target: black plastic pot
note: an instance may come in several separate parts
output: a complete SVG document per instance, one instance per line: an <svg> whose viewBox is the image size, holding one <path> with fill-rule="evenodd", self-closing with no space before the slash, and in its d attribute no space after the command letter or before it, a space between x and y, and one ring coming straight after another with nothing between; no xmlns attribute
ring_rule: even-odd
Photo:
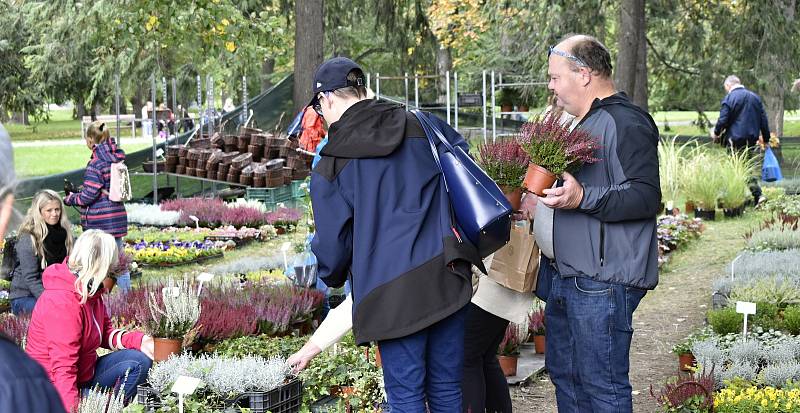
<svg viewBox="0 0 800 413"><path fill-rule="evenodd" d="M696 209L694 210L695 216L695 218L700 218L705 221L714 221L715 219L715 210L706 210Z"/></svg>

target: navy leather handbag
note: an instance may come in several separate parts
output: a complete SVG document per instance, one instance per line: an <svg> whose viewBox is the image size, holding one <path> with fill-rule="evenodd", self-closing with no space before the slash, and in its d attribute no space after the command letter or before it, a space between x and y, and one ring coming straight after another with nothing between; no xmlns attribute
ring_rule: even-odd
<svg viewBox="0 0 800 413"><path fill-rule="evenodd" d="M452 213L467 239L476 246L481 257L484 258L501 248L509 241L511 226L512 207L498 186L475 162L462 148L451 145L438 126L431 121L426 113L415 110L411 112L419 119L429 141L434 159L442 172L443 181L450 200ZM462 241L457 229L453 224L453 230L457 238ZM442 143L439 150L437 143Z"/></svg>

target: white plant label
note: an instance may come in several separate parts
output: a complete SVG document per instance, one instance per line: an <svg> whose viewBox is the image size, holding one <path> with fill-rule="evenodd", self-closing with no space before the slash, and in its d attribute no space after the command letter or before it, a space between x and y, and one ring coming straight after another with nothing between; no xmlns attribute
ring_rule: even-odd
<svg viewBox="0 0 800 413"><path fill-rule="evenodd" d="M200 282L209 282L213 279L215 275L210 273L204 272L202 273L201 273L197 276L197 280Z"/></svg>
<svg viewBox="0 0 800 413"><path fill-rule="evenodd" d="M190 395L194 393L201 383L200 379L188 376L179 376L178 378L171 388L171 392L177 393L179 394Z"/></svg>
<svg viewBox="0 0 800 413"><path fill-rule="evenodd" d="M748 302L738 301L736 305L736 310L738 313L751 315L756 314L756 303L752 302Z"/></svg>
<svg viewBox="0 0 800 413"><path fill-rule="evenodd" d="M743 326L743 339L745 342L747 337L748 315L752 315L756 314L756 303L752 302L746 302L738 301L736 307L736 312L744 315Z"/></svg>

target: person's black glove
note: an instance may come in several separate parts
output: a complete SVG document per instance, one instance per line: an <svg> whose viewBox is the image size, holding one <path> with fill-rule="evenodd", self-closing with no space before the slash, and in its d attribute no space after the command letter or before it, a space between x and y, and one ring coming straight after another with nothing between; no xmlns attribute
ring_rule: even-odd
<svg viewBox="0 0 800 413"><path fill-rule="evenodd" d="M67 196L71 194L77 192L74 186L74 184L67 179L65 177L64 182L64 191Z"/></svg>

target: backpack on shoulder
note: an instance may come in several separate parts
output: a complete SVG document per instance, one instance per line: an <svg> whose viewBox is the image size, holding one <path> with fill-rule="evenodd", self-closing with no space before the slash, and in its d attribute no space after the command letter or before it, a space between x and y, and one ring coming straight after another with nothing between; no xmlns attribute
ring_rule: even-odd
<svg viewBox="0 0 800 413"><path fill-rule="evenodd" d="M128 169L124 162L118 162L110 164L110 186L108 194L109 201L118 202L124 202L132 200L132 193Z"/></svg>

